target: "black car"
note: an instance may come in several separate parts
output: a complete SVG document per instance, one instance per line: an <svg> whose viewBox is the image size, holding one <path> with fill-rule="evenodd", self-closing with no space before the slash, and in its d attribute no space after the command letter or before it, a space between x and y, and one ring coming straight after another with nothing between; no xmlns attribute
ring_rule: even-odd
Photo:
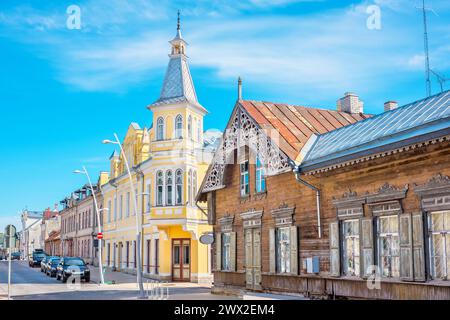
<svg viewBox="0 0 450 320"><path fill-rule="evenodd" d="M41 272L42 272L46 273L50 259L54 258L58 258L60 257L52 256L46 256L41 262Z"/></svg>
<svg viewBox="0 0 450 320"><path fill-rule="evenodd" d="M69 277L84 279L86 283L90 281L90 271L85 262L82 258L78 257L62 257L57 267L56 272L56 279L65 282L69 279Z"/></svg>
<svg viewBox="0 0 450 320"><path fill-rule="evenodd" d="M55 277L57 272L57 268L62 258L53 256L47 259L46 260L46 269L45 271L46 275L50 276L51 277Z"/></svg>
<svg viewBox="0 0 450 320"><path fill-rule="evenodd" d="M31 267L40 266L41 262L46 256L46 254L42 252L34 252L30 258L29 261L29 266Z"/></svg>

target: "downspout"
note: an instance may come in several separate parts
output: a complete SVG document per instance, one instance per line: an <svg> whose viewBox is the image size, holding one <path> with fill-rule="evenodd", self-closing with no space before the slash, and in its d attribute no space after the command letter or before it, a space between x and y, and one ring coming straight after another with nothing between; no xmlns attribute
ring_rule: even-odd
<svg viewBox="0 0 450 320"><path fill-rule="evenodd" d="M294 174L297 181L298 182L306 186L316 192L316 198L317 216L318 236L318 238L322 238L321 218L320 203L320 189L316 187L304 180L300 178L300 170L298 166L295 166L293 169Z"/></svg>

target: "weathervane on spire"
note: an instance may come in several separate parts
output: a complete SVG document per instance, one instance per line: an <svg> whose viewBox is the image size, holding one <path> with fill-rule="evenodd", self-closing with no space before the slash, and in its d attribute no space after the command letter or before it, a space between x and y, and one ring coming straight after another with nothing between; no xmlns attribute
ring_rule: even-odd
<svg viewBox="0 0 450 320"><path fill-rule="evenodd" d="M178 10L177 15L178 15L177 22L177 30L180 30L180 10Z"/></svg>

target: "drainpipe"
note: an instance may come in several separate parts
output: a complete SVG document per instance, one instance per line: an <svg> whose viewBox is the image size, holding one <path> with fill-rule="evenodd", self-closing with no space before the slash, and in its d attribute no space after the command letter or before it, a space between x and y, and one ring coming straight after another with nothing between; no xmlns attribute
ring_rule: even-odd
<svg viewBox="0 0 450 320"><path fill-rule="evenodd" d="M321 218L320 205L320 190L316 187L304 180L300 178L300 171L299 167L294 164L294 166L291 162L291 166L295 175L296 181L306 186L316 192L316 198L317 216L318 236L318 238L322 238Z"/></svg>

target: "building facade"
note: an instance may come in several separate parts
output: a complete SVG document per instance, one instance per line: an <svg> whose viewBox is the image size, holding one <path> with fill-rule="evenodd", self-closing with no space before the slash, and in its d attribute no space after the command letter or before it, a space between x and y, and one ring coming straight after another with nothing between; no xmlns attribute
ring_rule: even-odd
<svg viewBox="0 0 450 320"><path fill-rule="evenodd" d="M61 234L60 230L56 230L51 232L50 232L49 236L46 238L45 243L45 251L48 255L55 256L61 256L62 254L61 238Z"/></svg>
<svg viewBox="0 0 450 320"><path fill-rule="evenodd" d="M208 246L200 243L199 238L202 234L210 231L206 216L196 205L194 198L207 167L207 161L203 157L203 118L207 111L198 102L185 53L186 45L178 25L176 37L170 41L171 49L170 58L159 99L147 107L152 113L153 124L150 129L142 128L134 122L130 125L122 144L131 172L134 190L130 186L123 154L113 153L110 159L111 163L110 180L103 188L105 212L104 240L105 238L104 263L112 269L132 273L136 273L136 234L141 233L142 267L144 276L164 280L201 282L211 280L209 264L211 258ZM135 230L138 222L140 229Z"/></svg>
<svg viewBox="0 0 450 320"><path fill-rule="evenodd" d="M391 104L384 113L333 129L322 129L305 136L304 125L311 124L306 113L294 108L283 109L274 104L252 103L254 109L246 107L247 101L237 103L246 121L237 123L250 122L254 132L241 133L241 142L228 141L234 148L218 150L204 180L197 200L208 200L208 215L215 232L214 255L214 292L246 290L264 291L335 297L379 299L450 299L450 285L448 281L449 260L447 243L450 202L450 145L448 140L450 132L450 92L445 93L398 108ZM280 149L276 154L259 148L265 143L253 143L245 138L270 125L279 132L279 138L268 140ZM329 126L334 120L320 110L311 110L320 125ZM223 164L217 158L234 156L238 161ZM349 99L348 110L358 110L358 104ZM341 99L338 107L345 110L347 104ZM237 117L235 108L230 124ZM347 115L340 113L335 119ZM295 148L301 137L303 142ZM290 154L289 145L295 149Z"/></svg>
<svg viewBox="0 0 450 320"><path fill-rule="evenodd" d="M57 208L57 205L55 205L55 209L53 211L48 208L43 212L43 217L41 221L41 237L40 241L43 245L42 249L47 253L46 248L46 242L50 235L51 234L55 232L60 230L61 226L61 219L59 215L59 212Z"/></svg>
<svg viewBox="0 0 450 320"><path fill-rule="evenodd" d="M98 265L98 241L97 237L98 229L98 220L93 196L90 186L86 185L81 188L73 192L71 196L61 201L63 208L60 213L61 219L61 228L60 237L62 254L66 256L75 256L83 258L87 262L91 264ZM97 184L93 186L95 190L100 212L100 223L102 223L103 216L102 212L103 208L103 197L98 185L107 181L108 177L107 173L101 172Z"/></svg>
<svg viewBox="0 0 450 320"><path fill-rule="evenodd" d="M24 259L28 259L32 254L35 249L44 249L44 244L42 240L41 223L43 217L43 213L38 211L34 211L24 210L21 215L22 231L20 241L20 248L22 255Z"/></svg>

